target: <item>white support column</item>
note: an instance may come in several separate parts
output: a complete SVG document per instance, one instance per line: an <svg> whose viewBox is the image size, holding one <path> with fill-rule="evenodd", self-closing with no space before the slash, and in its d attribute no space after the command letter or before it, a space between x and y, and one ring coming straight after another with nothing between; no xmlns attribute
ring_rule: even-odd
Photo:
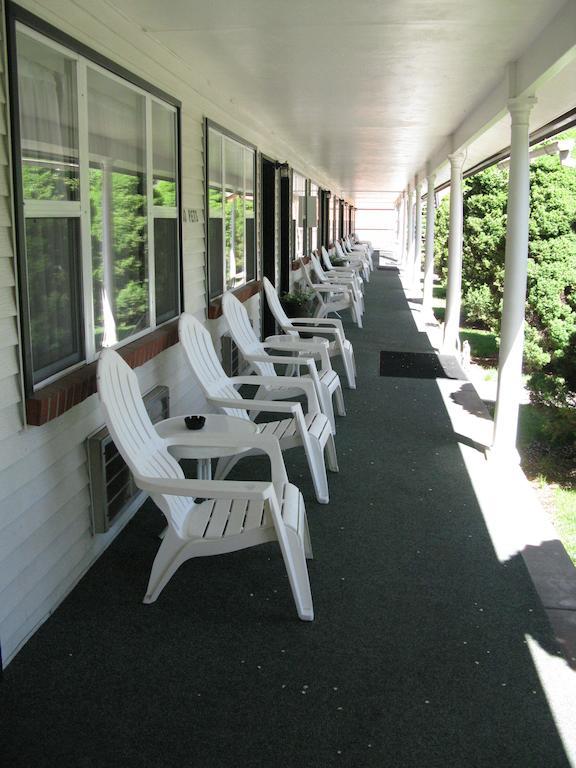
<svg viewBox="0 0 576 768"><path fill-rule="evenodd" d="M405 278L410 276L410 271L413 254L413 214L412 210L413 206L412 199L413 192L410 185L407 190L406 207L406 238L404 258L402 267Z"/></svg>
<svg viewBox="0 0 576 768"><path fill-rule="evenodd" d="M402 262L405 250L406 232L406 193L403 192L400 199L399 218L398 243L397 248L397 259L398 267L402 267Z"/></svg>
<svg viewBox="0 0 576 768"><path fill-rule="evenodd" d="M427 177L427 199L426 222L425 265L424 265L423 298L423 306L424 312L430 313L432 311L433 297L434 254L435 201L435 193L434 188L435 174L429 171Z"/></svg>
<svg viewBox="0 0 576 768"><path fill-rule="evenodd" d="M415 193L416 198L415 205L414 249L414 256L412 264L412 286L418 294L420 290L421 268L421 251L422 229L422 183L416 178Z"/></svg>
<svg viewBox="0 0 576 768"><path fill-rule="evenodd" d="M446 352L456 352L459 332L461 301L462 257L463 223L463 204L462 171L465 155L461 151L449 155L451 167L450 199L449 237L448 260L448 278L444 335L443 344Z"/></svg>
<svg viewBox="0 0 576 768"><path fill-rule="evenodd" d="M512 98L508 104L511 120L511 147L508 194L504 291L499 358L497 398L495 416L493 450L499 454L512 453L515 449L521 386L522 361L524 342L525 303L527 278L529 215L529 122L530 112L536 100L532 97Z"/></svg>

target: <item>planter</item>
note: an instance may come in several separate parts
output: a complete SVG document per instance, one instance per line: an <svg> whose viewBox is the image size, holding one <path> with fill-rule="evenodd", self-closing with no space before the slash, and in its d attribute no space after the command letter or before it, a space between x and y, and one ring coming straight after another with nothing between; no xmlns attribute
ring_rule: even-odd
<svg viewBox="0 0 576 768"><path fill-rule="evenodd" d="M291 301L287 301L281 298L280 301L283 308L286 314L289 318L302 317L313 317L314 301L309 299L302 302Z"/></svg>

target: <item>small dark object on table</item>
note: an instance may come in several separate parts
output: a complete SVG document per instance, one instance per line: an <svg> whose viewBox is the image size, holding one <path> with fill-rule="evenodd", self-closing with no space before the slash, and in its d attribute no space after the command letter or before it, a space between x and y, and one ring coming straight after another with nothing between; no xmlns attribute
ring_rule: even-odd
<svg viewBox="0 0 576 768"><path fill-rule="evenodd" d="M202 429L207 419L203 416L194 415L185 417L185 424L188 430L198 430Z"/></svg>

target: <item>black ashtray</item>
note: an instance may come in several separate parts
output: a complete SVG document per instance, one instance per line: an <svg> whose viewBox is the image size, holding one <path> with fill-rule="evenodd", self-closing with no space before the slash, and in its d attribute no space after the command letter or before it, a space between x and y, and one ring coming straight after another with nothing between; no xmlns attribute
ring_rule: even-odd
<svg viewBox="0 0 576 768"><path fill-rule="evenodd" d="M206 420L205 416L200 416L194 415L185 417L185 424L188 430L198 430L202 429L205 424Z"/></svg>

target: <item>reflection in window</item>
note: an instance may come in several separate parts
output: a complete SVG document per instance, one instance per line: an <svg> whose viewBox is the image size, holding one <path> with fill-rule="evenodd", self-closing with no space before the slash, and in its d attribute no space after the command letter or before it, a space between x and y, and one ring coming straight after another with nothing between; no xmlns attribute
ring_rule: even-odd
<svg viewBox="0 0 576 768"><path fill-rule="evenodd" d="M293 204L292 208L293 212L294 242L294 251L293 258L297 259L304 256L305 245L304 230L306 181L305 177L293 171Z"/></svg>
<svg viewBox="0 0 576 768"><path fill-rule="evenodd" d="M88 79L90 178L90 193L92 232L94 319L95 326L96 348L111 345L149 326L149 307L146 260L145 139L145 101L142 95L89 68Z"/></svg>
<svg viewBox="0 0 576 768"><path fill-rule="evenodd" d="M310 194L316 205L316 215L308 224L310 231L310 250L315 251L318 246L318 186L311 182L310 189Z"/></svg>
<svg viewBox="0 0 576 768"><path fill-rule="evenodd" d="M207 188L208 192L208 242L210 298L221 295L223 291L237 287L254 278L256 273L255 254L254 166L255 162L255 151L221 134L213 128L208 129L208 141Z"/></svg>
<svg viewBox="0 0 576 768"><path fill-rule="evenodd" d="M78 262L79 250L79 220L72 218L27 218L26 223L26 237L29 299L33 310L30 317L31 327L33 367L36 381L46 378L60 369L63 359L69 366L82 359L83 352L80 325L78 319L80 315L80 295L78 289L80 266Z"/></svg>
<svg viewBox="0 0 576 768"><path fill-rule="evenodd" d="M27 380L35 385L85 359L93 360L100 347L120 342L179 314L179 250L177 166L177 109L82 58L16 24L18 91L26 268L28 348L34 365ZM86 94L78 95L85 72L87 85ZM80 109L87 106L87 120L79 121ZM80 199L85 186L89 200ZM91 307L94 315L82 316Z"/></svg>
<svg viewBox="0 0 576 768"><path fill-rule="evenodd" d="M76 88L75 66L74 61L60 53L18 32L18 77L22 163L23 195L25 199L44 200L77 200L79 196L79 178Z"/></svg>
<svg viewBox="0 0 576 768"><path fill-rule="evenodd" d="M166 108L155 101L152 103L153 135L153 206L176 207L176 176L177 172L176 163L176 128L173 111Z"/></svg>
<svg viewBox="0 0 576 768"><path fill-rule="evenodd" d="M248 281L256 278L256 266L254 258L249 258L249 254L254 254L256 246L255 237L255 213L254 202L255 198L254 167L254 152L244 148L245 198L245 226L246 258L246 277Z"/></svg>

